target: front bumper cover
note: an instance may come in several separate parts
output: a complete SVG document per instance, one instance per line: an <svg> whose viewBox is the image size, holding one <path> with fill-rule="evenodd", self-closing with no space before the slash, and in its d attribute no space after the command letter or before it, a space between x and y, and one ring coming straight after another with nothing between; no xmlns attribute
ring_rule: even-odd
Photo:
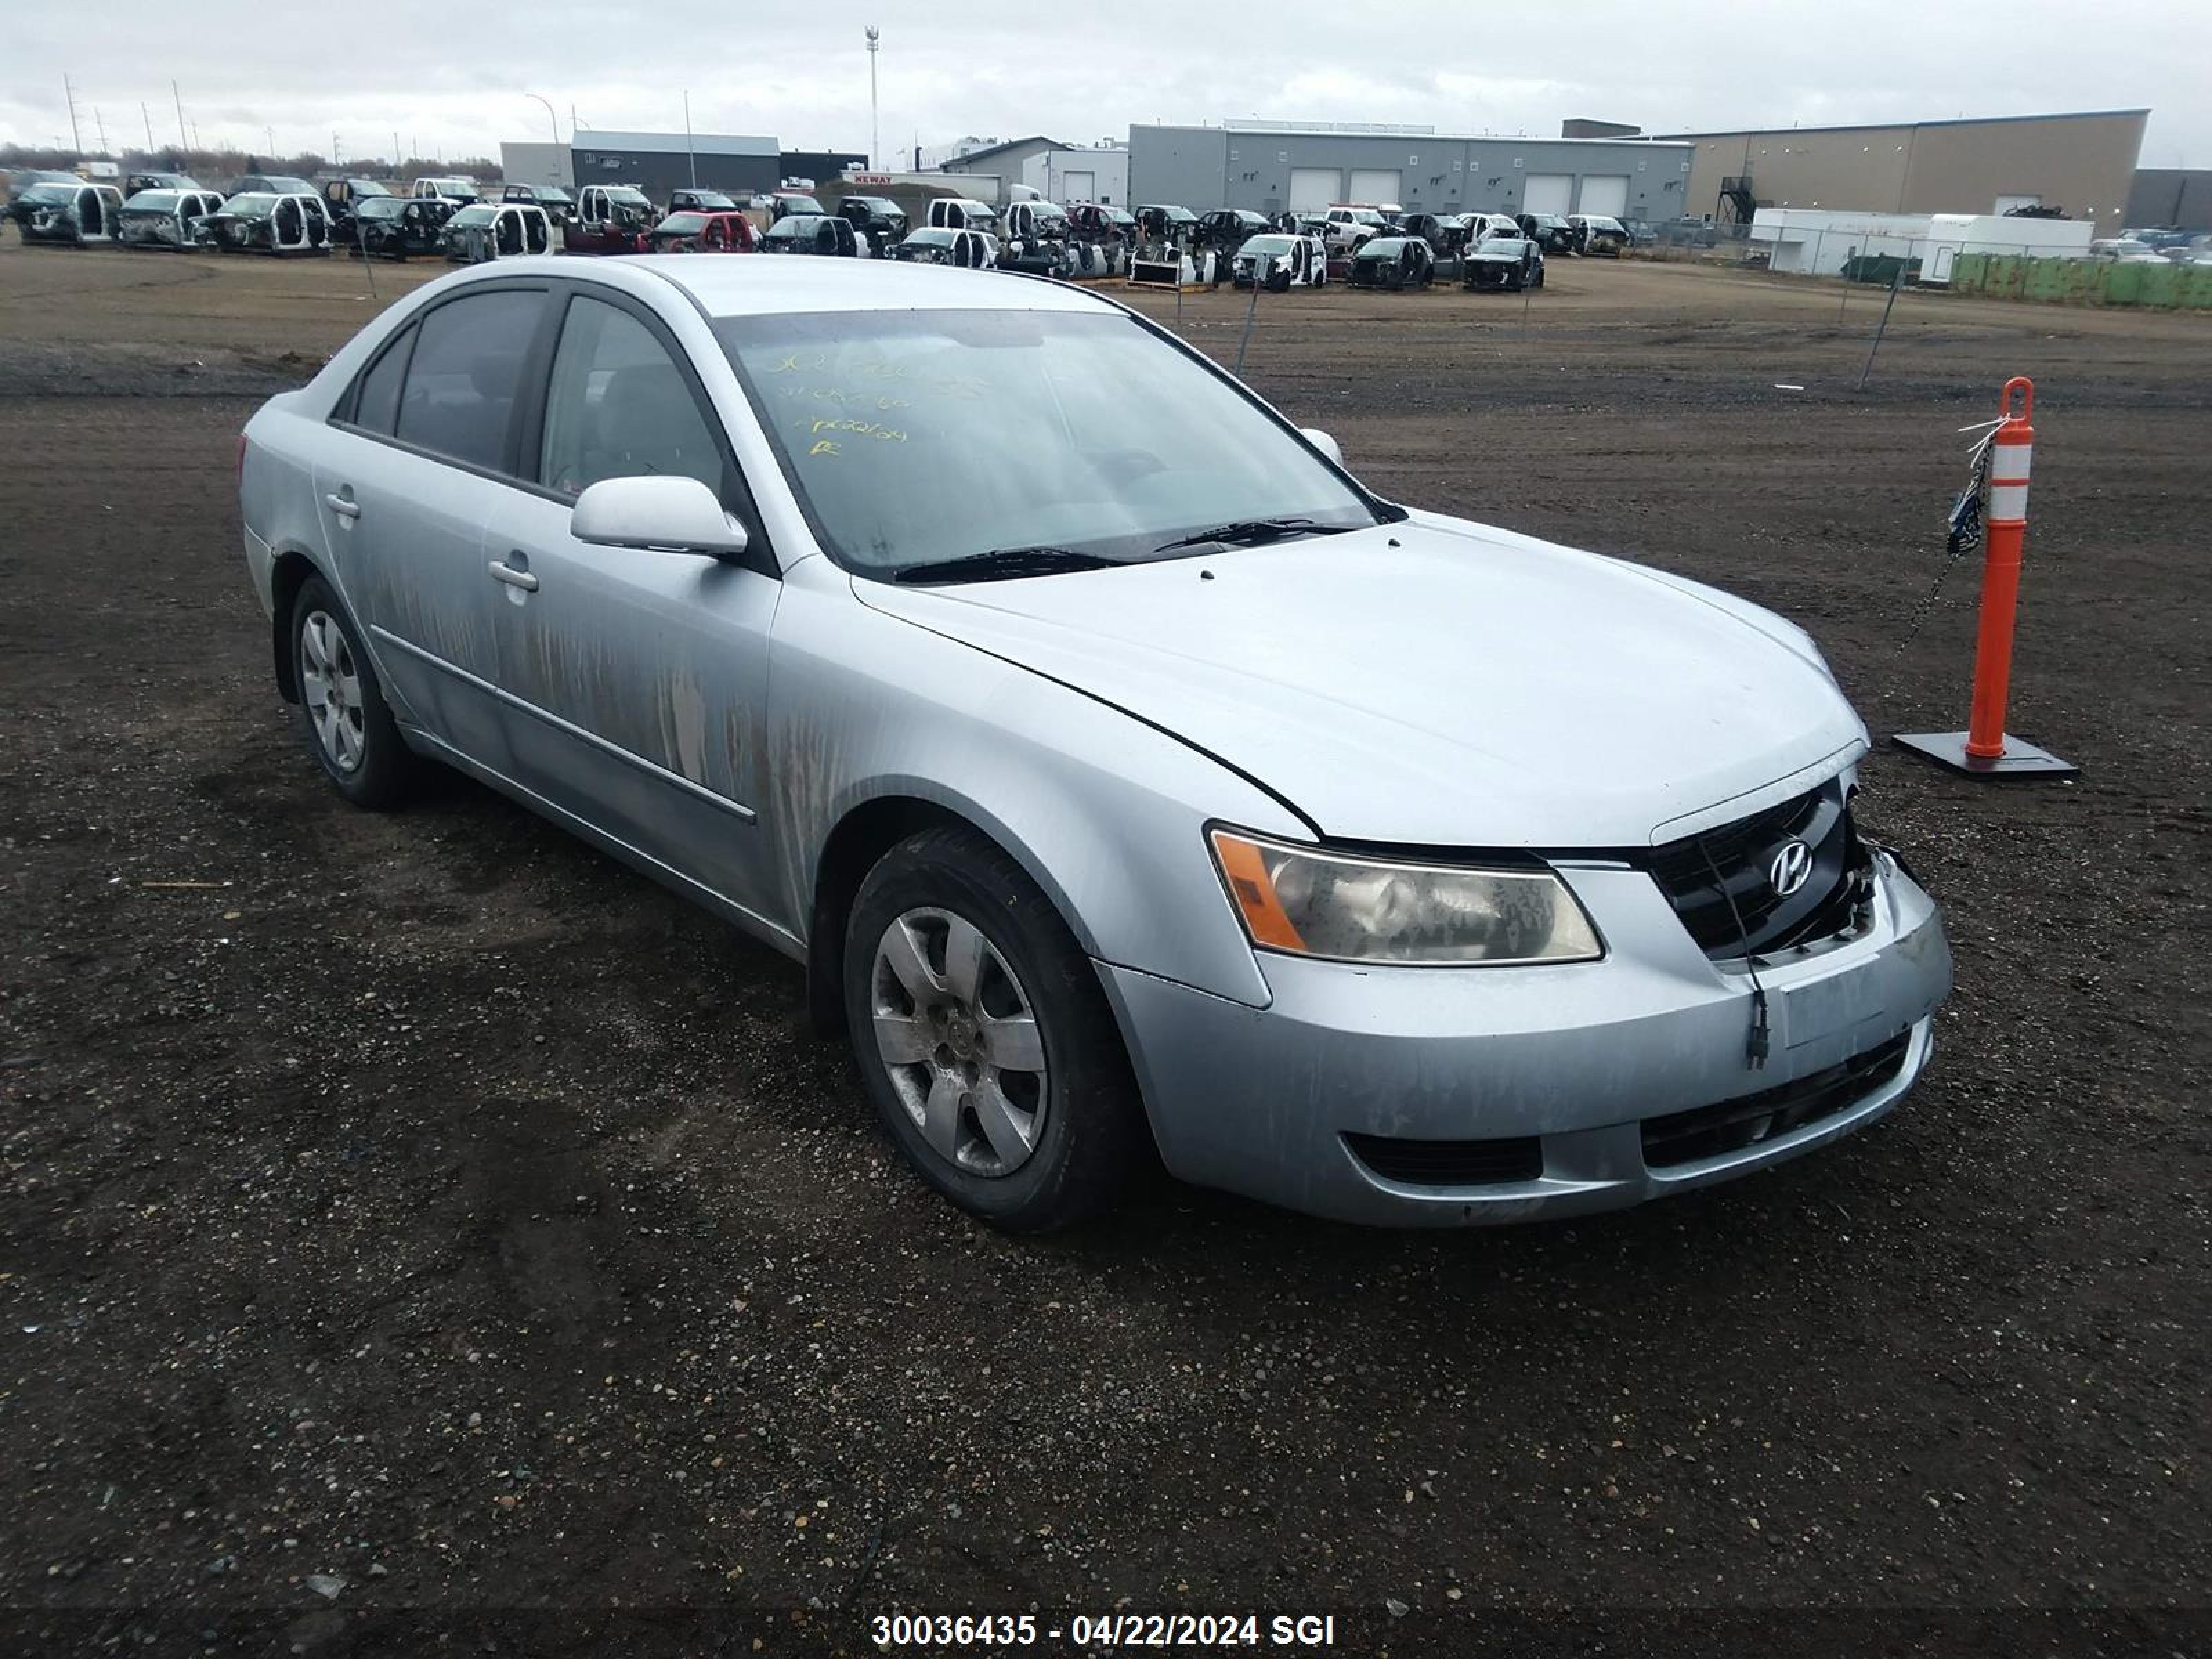
<svg viewBox="0 0 2212 1659"><path fill-rule="evenodd" d="M1609 1210L1731 1177L1807 1152L1878 1118L1911 1087L1931 1054L1931 1016L1951 987L1951 960L1936 905L1891 857L1878 854L1873 920L1856 938L1760 959L1772 1030L1767 1064L1749 1065L1750 981L1741 965L1712 962L1690 939L1647 873L1626 868L1561 867L1609 945L1601 962L1522 969L1367 968L1268 954L1261 957L1273 1000L1255 1009L1129 969L1101 963L1099 972L1123 1027L1164 1161L1177 1176L1322 1216L1381 1224L1476 1225ZM1903 1064L1820 1115L1733 1151L1664 1168L1645 1163L1643 1122L1765 1092L1828 1071L1904 1035ZM1418 1141L1532 1138L1540 1145L1540 1173L1532 1178L1446 1187L1386 1179L1352 1153L1347 1134Z"/></svg>

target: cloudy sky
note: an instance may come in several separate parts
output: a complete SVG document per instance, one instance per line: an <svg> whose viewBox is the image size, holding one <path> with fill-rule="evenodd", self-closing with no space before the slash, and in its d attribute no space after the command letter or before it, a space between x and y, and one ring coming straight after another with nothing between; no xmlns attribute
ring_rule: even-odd
<svg viewBox="0 0 2212 1659"><path fill-rule="evenodd" d="M1540 0L1510 7L1455 0L1269 0L1263 6L1155 0L1012 5L998 0L860 0L870 10L766 0L737 7L674 0L652 4L396 0L344 9L212 0L116 0L90 27L72 7L36 1L11 21L0 94L0 142L50 143L70 131L62 77L74 80L85 148L97 145L95 112L112 145L176 141L175 77L201 143L276 150L389 154L395 138L427 154L496 154L500 139L547 137L549 99L567 137L572 108L587 127L679 130L687 88L695 131L772 134L793 149L869 144L868 72L861 23L879 23L883 147L1042 131L1077 143L1124 133L1129 123L1247 117L1428 123L1445 131L1556 132L1562 117L1589 114L1662 130L1887 120L2148 106L2153 112L2142 165L2212 167L2212 7L2206 0L1920 0L1885 6L1793 0Z"/></svg>

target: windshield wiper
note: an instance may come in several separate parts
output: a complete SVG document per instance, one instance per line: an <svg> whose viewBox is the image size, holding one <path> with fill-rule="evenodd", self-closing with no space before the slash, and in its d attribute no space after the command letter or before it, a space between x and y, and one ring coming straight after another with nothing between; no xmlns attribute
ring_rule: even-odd
<svg viewBox="0 0 2212 1659"><path fill-rule="evenodd" d="M1322 525L1307 517L1285 517L1235 521L1170 541L1154 549L1154 554L1164 554L1188 547L1216 543L1255 546L1297 535L1318 535L1340 533L1349 526Z"/></svg>
<svg viewBox="0 0 2212 1659"><path fill-rule="evenodd" d="M910 566L896 572L895 581L918 584L1008 579L1060 572L1109 568L1123 562L1097 555L1051 546L1033 546L996 550Z"/></svg>

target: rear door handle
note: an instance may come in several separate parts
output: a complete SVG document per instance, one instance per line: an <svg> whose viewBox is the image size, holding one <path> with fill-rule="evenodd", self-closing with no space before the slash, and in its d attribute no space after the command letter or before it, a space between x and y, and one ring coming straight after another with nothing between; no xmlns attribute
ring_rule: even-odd
<svg viewBox="0 0 2212 1659"><path fill-rule="evenodd" d="M361 515L362 509L358 503L349 498L335 493L328 493L325 498L326 505L336 514L349 520L357 520Z"/></svg>
<svg viewBox="0 0 2212 1659"><path fill-rule="evenodd" d="M526 570L517 569L500 561L493 561L487 566L490 574L496 580L526 592L536 592L540 585L538 577Z"/></svg>

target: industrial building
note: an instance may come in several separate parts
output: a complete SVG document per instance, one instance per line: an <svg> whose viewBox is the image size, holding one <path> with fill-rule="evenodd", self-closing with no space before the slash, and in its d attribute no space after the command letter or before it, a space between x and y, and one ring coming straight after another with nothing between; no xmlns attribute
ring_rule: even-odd
<svg viewBox="0 0 2212 1659"><path fill-rule="evenodd" d="M2100 235L2116 234L2126 213L2149 111L2136 109L1871 125L1740 130L1662 135L1692 146L1686 210L1693 216L1749 223L1758 207L1798 208L1860 212L1999 214L2021 207L2054 208L2096 224Z"/></svg>
<svg viewBox="0 0 2212 1659"><path fill-rule="evenodd" d="M1130 156L1127 147L1109 143L1092 146L1072 145L1039 135L965 150L939 162L939 172L995 176L1007 185L1022 185L1055 202L1094 202L1123 204L1128 202ZM1012 191L1002 188L998 196L1011 198Z"/></svg>
<svg viewBox="0 0 2212 1659"><path fill-rule="evenodd" d="M2212 169L2138 169L2135 174L2124 216L2125 227L2150 228L2173 228L2200 231L2212 230Z"/></svg>
<svg viewBox="0 0 2212 1659"><path fill-rule="evenodd" d="M1560 138L1441 133L1431 127L1279 123L1253 120L1214 126L1133 125L1128 137L1131 201L1178 204L1199 212L1225 206L1267 212L1319 210L1334 203L1395 203L1410 210L1589 213L1656 222L1684 215L1692 147L1640 138Z"/></svg>
<svg viewBox="0 0 2212 1659"><path fill-rule="evenodd" d="M522 142L501 143L502 175L509 182L558 185L572 189L595 183L633 185L656 202L665 202L672 190L695 186L738 196L773 190L790 178L822 181L866 167L866 155L856 151L784 150L773 136L626 132L579 127L567 143Z"/></svg>

